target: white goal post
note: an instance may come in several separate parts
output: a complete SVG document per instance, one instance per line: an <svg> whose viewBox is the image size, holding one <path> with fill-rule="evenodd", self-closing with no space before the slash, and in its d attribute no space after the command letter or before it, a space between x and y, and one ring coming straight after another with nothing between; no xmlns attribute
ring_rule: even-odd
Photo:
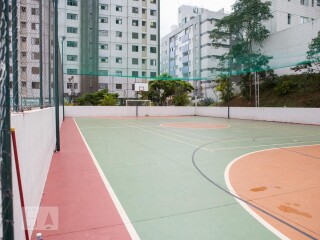
<svg viewBox="0 0 320 240"><path fill-rule="evenodd" d="M127 114L129 116L133 116L134 114L136 117L141 116L149 116L150 114L151 104L151 100L136 100L130 99L132 100L126 100ZM134 113L135 110L135 114ZM134 108L135 106L135 109Z"/></svg>

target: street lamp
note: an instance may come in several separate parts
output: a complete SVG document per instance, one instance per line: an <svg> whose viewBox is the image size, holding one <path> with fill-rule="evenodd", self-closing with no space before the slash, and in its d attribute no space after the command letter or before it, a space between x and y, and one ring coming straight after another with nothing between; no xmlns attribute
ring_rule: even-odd
<svg viewBox="0 0 320 240"><path fill-rule="evenodd" d="M61 46L62 58L61 56L62 60L61 59L62 63L62 86L63 102L63 121L64 119L65 114L64 105L64 42L66 38L65 36L62 36L61 41Z"/></svg>

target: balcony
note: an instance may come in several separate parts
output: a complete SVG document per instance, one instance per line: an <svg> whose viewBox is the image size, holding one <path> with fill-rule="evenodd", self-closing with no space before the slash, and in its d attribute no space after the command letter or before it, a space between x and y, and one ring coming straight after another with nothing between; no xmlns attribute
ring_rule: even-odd
<svg viewBox="0 0 320 240"><path fill-rule="evenodd" d="M181 42L185 42L189 40L189 34L187 34L181 37Z"/></svg>
<svg viewBox="0 0 320 240"><path fill-rule="evenodd" d="M182 63L186 63L189 62L189 57L190 56L186 55L184 56L183 56L181 60L182 60Z"/></svg>
<svg viewBox="0 0 320 240"><path fill-rule="evenodd" d="M189 45L184 45L186 46L182 46L181 49L182 53L185 53L189 51Z"/></svg>

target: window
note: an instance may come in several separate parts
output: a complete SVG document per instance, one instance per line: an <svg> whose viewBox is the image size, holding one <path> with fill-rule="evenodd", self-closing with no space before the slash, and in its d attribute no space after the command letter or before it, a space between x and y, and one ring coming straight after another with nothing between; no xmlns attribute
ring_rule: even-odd
<svg viewBox="0 0 320 240"><path fill-rule="evenodd" d="M139 46L133 45L132 48L132 52L139 52Z"/></svg>
<svg viewBox="0 0 320 240"><path fill-rule="evenodd" d="M156 60L154 59L150 59L150 65L152 66L156 66Z"/></svg>
<svg viewBox="0 0 320 240"><path fill-rule="evenodd" d="M309 18L305 17L302 17L301 15L300 19L300 23L305 23L309 22Z"/></svg>
<svg viewBox="0 0 320 240"><path fill-rule="evenodd" d="M146 64L146 59L142 59L142 64Z"/></svg>
<svg viewBox="0 0 320 240"><path fill-rule="evenodd" d="M144 33L142 33L142 39L146 39L146 34Z"/></svg>
<svg viewBox="0 0 320 240"><path fill-rule="evenodd" d="M26 28L27 24L26 22L20 22L21 29L22 28Z"/></svg>
<svg viewBox="0 0 320 240"><path fill-rule="evenodd" d="M77 14L67 13L67 19L76 20L78 19L78 15Z"/></svg>
<svg viewBox="0 0 320 240"><path fill-rule="evenodd" d="M67 47L77 47L78 46L78 42L76 41L67 41Z"/></svg>
<svg viewBox="0 0 320 240"><path fill-rule="evenodd" d="M122 84L116 84L116 89L121 90L122 88ZM120 72L120 71L119 70L119 72Z"/></svg>
<svg viewBox="0 0 320 240"><path fill-rule="evenodd" d="M134 13L138 14L139 13L139 9L136 7L132 7L132 13Z"/></svg>
<svg viewBox="0 0 320 240"><path fill-rule="evenodd" d="M107 50L108 50L108 44L100 44L100 49Z"/></svg>
<svg viewBox="0 0 320 240"><path fill-rule="evenodd" d="M320 0L317 0L317 6L320 6Z"/></svg>
<svg viewBox="0 0 320 240"><path fill-rule="evenodd" d="M146 46L142 46L142 52L145 52L146 50Z"/></svg>
<svg viewBox="0 0 320 240"><path fill-rule="evenodd" d="M25 13L26 11L26 7L22 6L20 9L21 12Z"/></svg>
<svg viewBox="0 0 320 240"><path fill-rule="evenodd" d="M108 63L108 57L101 57L100 59L101 63Z"/></svg>
<svg viewBox="0 0 320 240"><path fill-rule="evenodd" d="M100 76L108 76L108 70L100 70L98 71L99 75Z"/></svg>
<svg viewBox="0 0 320 240"><path fill-rule="evenodd" d="M120 70L116 70L116 76L122 76L122 71ZM121 85L121 84L120 83L120 85ZM121 87L122 89L122 86Z"/></svg>
<svg viewBox="0 0 320 240"><path fill-rule="evenodd" d="M39 45L40 41L39 42L39 38L31 38L31 44L34 45Z"/></svg>
<svg viewBox="0 0 320 240"><path fill-rule="evenodd" d="M150 13L151 16L156 16L156 10L152 10L151 8Z"/></svg>
<svg viewBox="0 0 320 240"><path fill-rule="evenodd" d="M21 67L21 71L24 72L28 71L27 70L27 67Z"/></svg>
<svg viewBox="0 0 320 240"><path fill-rule="evenodd" d="M132 39L139 39L139 34L134 32L132 34Z"/></svg>
<svg viewBox="0 0 320 240"><path fill-rule="evenodd" d="M67 74L70 75L74 75L78 74L78 69L67 69Z"/></svg>
<svg viewBox="0 0 320 240"><path fill-rule="evenodd" d="M78 28L72 27L67 27L67 33L72 33L77 34L78 32Z"/></svg>
<svg viewBox="0 0 320 240"><path fill-rule="evenodd" d="M142 73L143 78L144 77L148 76L147 75L147 74L144 70Z"/></svg>
<svg viewBox="0 0 320 240"><path fill-rule="evenodd" d="M139 21L137 20L132 20L132 26L139 26Z"/></svg>
<svg viewBox="0 0 320 240"><path fill-rule="evenodd" d="M147 21L146 23L146 21L142 21L142 26L146 26Z"/></svg>
<svg viewBox="0 0 320 240"><path fill-rule="evenodd" d="M116 44L116 50L122 51L122 45L118 44Z"/></svg>
<svg viewBox="0 0 320 240"><path fill-rule="evenodd" d="M156 22L150 22L150 28L156 28Z"/></svg>
<svg viewBox="0 0 320 240"><path fill-rule="evenodd" d="M39 60L40 56L39 52L32 52L31 55L31 59L34 60Z"/></svg>
<svg viewBox="0 0 320 240"><path fill-rule="evenodd" d="M138 77L139 76L139 72L137 71L132 71L132 77ZM134 84L132 84L132 90L134 90Z"/></svg>
<svg viewBox="0 0 320 240"><path fill-rule="evenodd" d="M116 63L117 63L121 64L122 62L122 58L117 57L116 59Z"/></svg>
<svg viewBox="0 0 320 240"><path fill-rule="evenodd" d="M138 65L139 63L138 64L139 60L138 58L132 58L132 64L134 65Z"/></svg>
<svg viewBox="0 0 320 240"><path fill-rule="evenodd" d="M78 6L78 1L76 0L67 0L67 5L70 6Z"/></svg>
<svg viewBox="0 0 320 240"><path fill-rule="evenodd" d="M32 30L39 30L39 24L37 23L32 23L31 26Z"/></svg>
<svg viewBox="0 0 320 240"><path fill-rule="evenodd" d="M150 0L150 3L155 4L156 4L156 0Z"/></svg>
<svg viewBox="0 0 320 240"><path fill-rule="evenodd" d="M32 89L40 89L40 82L32 82Z"/></svg>
<svg viewBox="0 0 320 240"><path fill-rule="evenodd" d="M116 11L121 12L122 12L122 6L116 5Z"/></svg>
<svg viewBox="0 0 320 240"><path fill-rule="evenodd" d="M99 36L108 36L108 31L106 30L99 30Z"/></svg>
<svg viewBox="0 0 320 240"><path fill-rule="evenodd" d="M288 14L287 19L288 17L288 24L291 24L291 14Z"/></svg>
<svg viewBox="0 0 320 240"><path fill-rule="evenodd" d="M150 35L150 40L152 41L156 41L157 40L157 36L153 34Z"/></svg>
<svg viewBox="0 0 320 240"><path fill-rule="evenodd" d="M100 23L108 23L108 18L106 17L100 17Z"/></svg>
<svg viewBox="0 0 320 240"><path fill-rule="evenodd" d="M150 72L150 76L151 78L155 78L157 74L156 72Z"/></svg>
<svg viewBox="0 0 320 240"><path fill-rule="evenodd" d="M150 47L150 53L156 53L157 51L156 52L156 47Z"/></svg>
<svg viewBox="0 0 320 240"><path fill-rule="evenodd" d="M300 4L303 5L308 6L308 0L300 0Z"/></svg>
<svg viewBox="0 0 320 240"><path fill-rule="evenodd" d="M67 55L67 61L77 61L77 55Z"/></svg>
<svg viewBox="0 0 320 240"><path fill-rule="evenodd" d="M99 83L99 89L108 89L108 83Z"/></svg>
<svg viewBox="0 0 320 240"><path fill-rule="evenodd" d="M116 31L116 37L122 37L122 32L118 31Z"/></svg>
<svg viewBox="0 0 320 240"><path fill-rule="evenodd" d="M40 70L40 68L38 67L32 67L32 74L39 74Z"/></svg>
<svg viewBox="0 0 320 240"><path fill-rule="evenodd" d="M118 18L116 20L116 24L122 25L122 19Z"/></svg>
<svg viewBox="0 0 320 240"><path fill-rule="evenodd" d="M101 10L108 10L108 5L106 4L101 4L100 7Z"/></svg>
<svg viewBox="0 0 320 240"><path fill-rule="evenodd" d="M314 7L314 0L311 0L311 6Z"/></svg>
<svg viewBox="0 0 320 240"><path fill-rule="evenodd" d="M31 14L34 15L39 15L39 9L37 8L31 8Z"/></svg>

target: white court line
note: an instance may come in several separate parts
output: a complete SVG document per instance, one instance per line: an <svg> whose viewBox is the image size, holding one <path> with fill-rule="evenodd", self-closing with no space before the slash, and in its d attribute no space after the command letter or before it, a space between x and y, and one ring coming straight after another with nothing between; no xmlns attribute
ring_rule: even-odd
<svg viewBox="0 0 320 240"><path fill-rule="evenodd" d="M307 145L290 147L274 148L257 151L246 154L239 157L230 162L226 168L224 174L225 181L228 188L231 193L236 196L240 198L237 194L233 187L232 187L229 176L230 176L230 170L233 164L242 158L256 153L263 152L271 150L279 149L294 148L304 147L313 146L317 146L320 144L317 144L313 145ZM266 221L253 210L244 202L236 198L234 199L250 214L258 221L277 236L281 239L286 240L290 240L290 239Z"/></svg>
<svg viewBox="0 0 320 240"><path fill-rule="evenodd" d="M132 224L124 209L121 204L116 195L105 175L102 170L99 164L91 150L80 130L74 118L73 119L73 120L83 140L98 171L101 177L106 188L109 193L114 204L126 228L132 240L140 240L140 238L137 233Z"/></svg>

